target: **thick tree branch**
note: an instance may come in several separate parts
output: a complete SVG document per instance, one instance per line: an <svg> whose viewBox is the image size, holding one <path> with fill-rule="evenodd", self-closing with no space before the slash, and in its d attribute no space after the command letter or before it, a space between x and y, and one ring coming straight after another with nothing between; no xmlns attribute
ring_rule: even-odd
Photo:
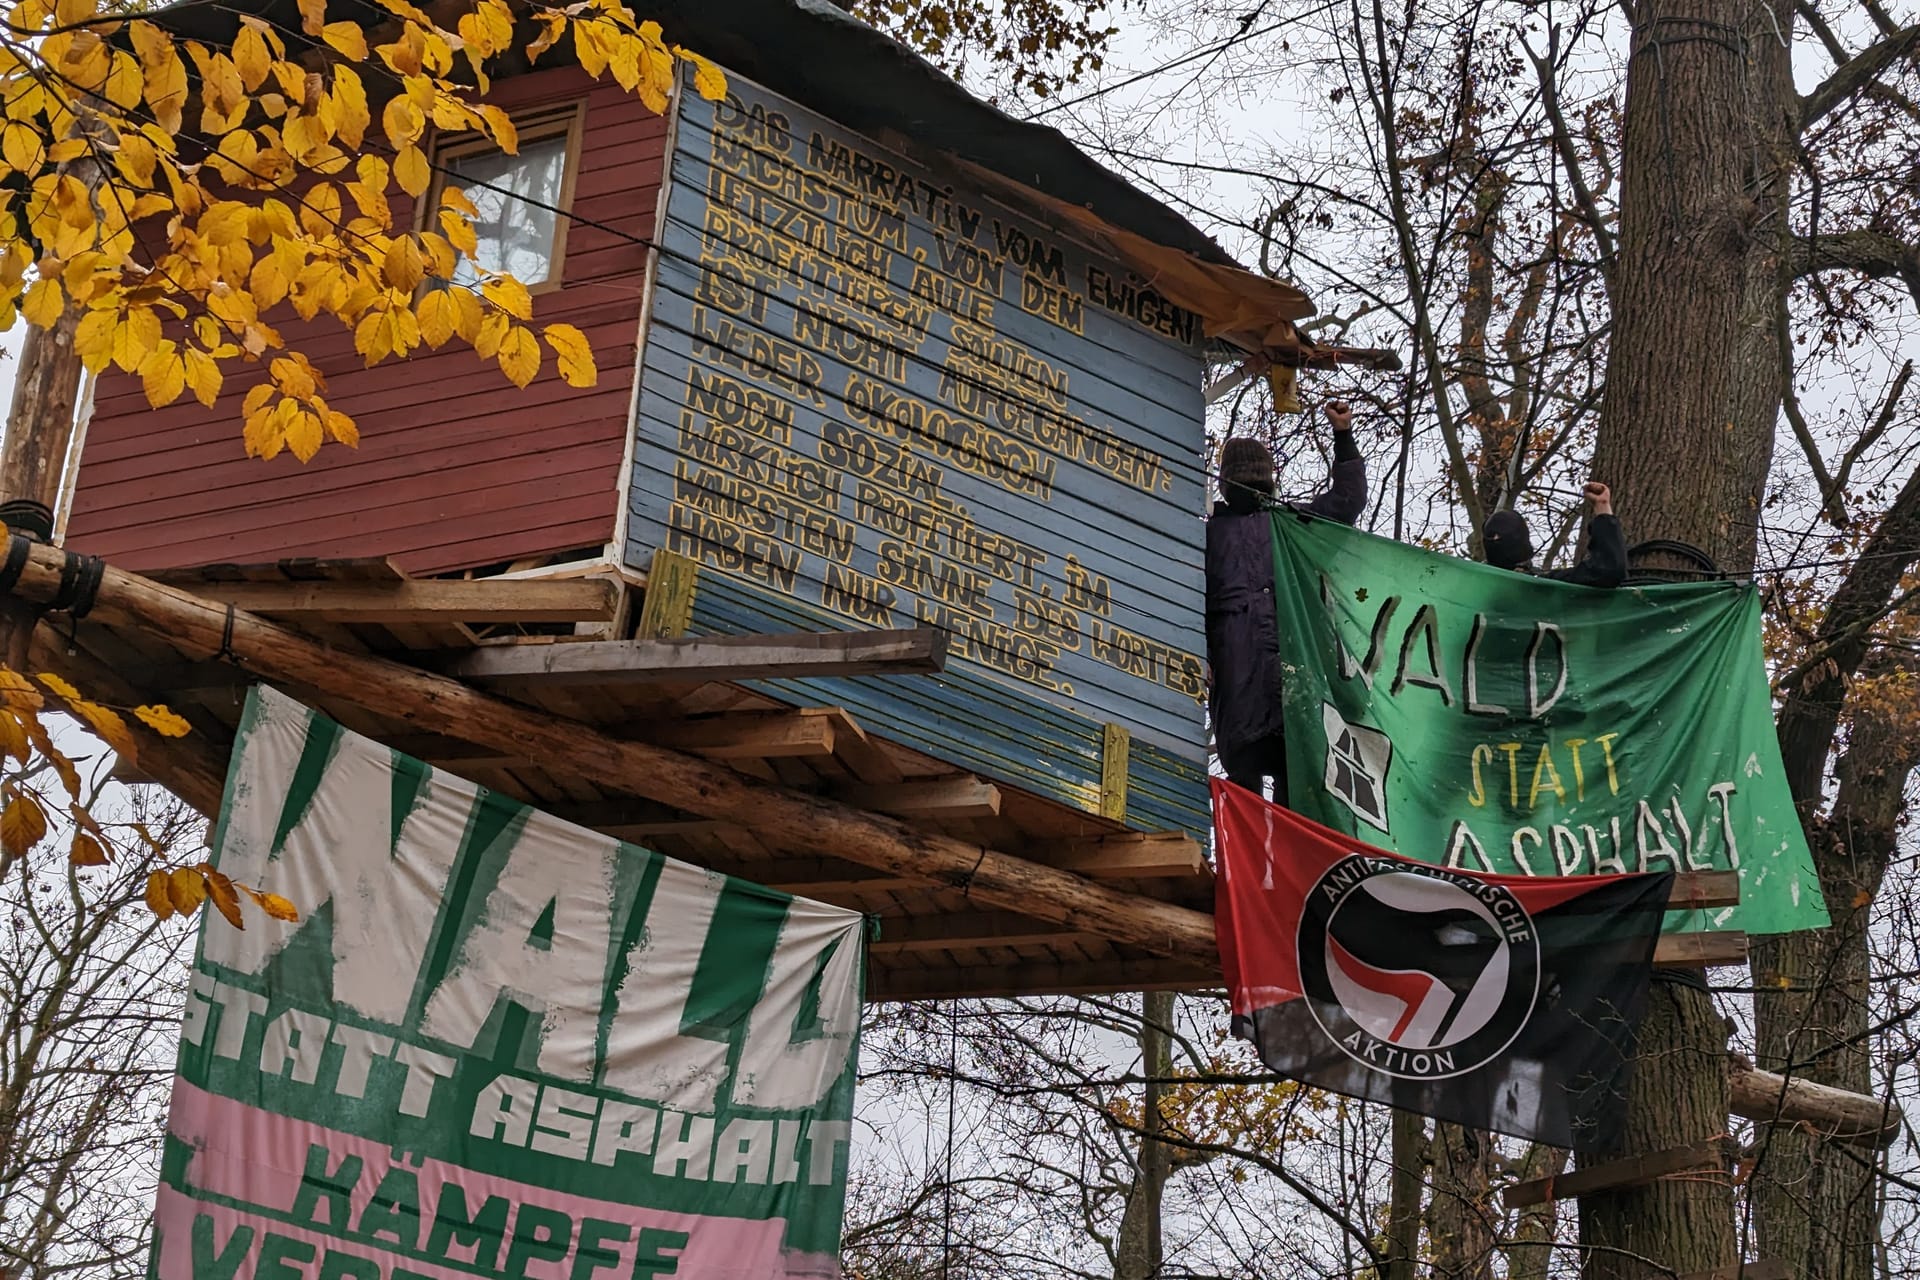
<svg viewBox="0 0 1920 1280"><path fill-rule="evenodd" d="M1846 232L1799 237L1800 250L1795 275L1802 276L1833 270L1850 270L1875 279L1898 277L1920 306L1920 249L1891 234L1861 229Z"/></svg>
<svg viewBox="0 0 1920 1280"><path fill-rule="evenodd" d="M1848 100L1872 86L1884 72L1896 63L1920 51L1920 24L1914 24L1894 31L1839 65L1825 81L1801 99L1801 129L1805 129Z"/></svg>
<svg viewBox="0 0 1920 1280"><path fill-rule="evenodd" d="M1825 763L1837 728L1848 683L1866 657L1873 642L1869 620L1882 614L1908 571L1920 557L1920 469L1907 481L1833 596L1814 645L1828 654L1788 691L1777 725L1787 779L1795 800L1809 811L1819 803Z"/></svg>
<svg viewBox="0 0 1920 1280"><path fill-rule="evenodd" d="M1593 235L1600 260L1602 280L1610 295L1614 262L1617 254L1616 243L1606 216L1601 210L1593 190L1587 182L1584 170L1559 98L1556 66L1559 31L1557 26L1550 29L1548 50L1545 56L1537 54L1522 40L1522 48L1535 70L1542 103L1552 128L1552 143L1569 180L1583 223Z"/></svg>

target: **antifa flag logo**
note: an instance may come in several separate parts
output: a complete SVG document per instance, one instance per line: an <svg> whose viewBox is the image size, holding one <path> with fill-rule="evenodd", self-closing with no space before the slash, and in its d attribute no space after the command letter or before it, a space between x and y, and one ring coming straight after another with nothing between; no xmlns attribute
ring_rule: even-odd
<svg viewBox="0 0 1920 1280"><path fill-rule="evenodd" d="M1270 1070L1309 1085L1461 1124L1584 1151L1607 1150L1620 1132L1632 1048L1674 873L1588 877L1487 876L1401 858L1303 818L1221 779L1212 780L1218 870L1215 921L1236 1033L1251 1041Z"/></svg>
<svg viewBox="0 0 1920 1280"><path fill-rule="evenodd" d="M1539 938L1522 903L1505 887L1447 871L1355 854L1334 864L1322 875L1303 905L1297 938L1299 971L1309 1007L1324 1033L1362 1066L1395 1077L1436 1080L1472 1071L1503 1053L1523 1030L1535 1007L1541 972Z"/></svg>

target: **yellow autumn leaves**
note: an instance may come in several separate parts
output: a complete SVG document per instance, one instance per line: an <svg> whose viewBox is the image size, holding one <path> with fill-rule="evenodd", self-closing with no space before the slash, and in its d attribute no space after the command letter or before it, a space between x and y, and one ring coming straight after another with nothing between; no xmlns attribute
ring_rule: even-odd
<svg viewBox="0 0 1920 1280"><path fill-rule="evenodd" d="M531 60L569 33L583 69L612 79L656 111L665 110L679 64L691 64L696 92L713 99L725 93L724 76L709 62L664 41L658 24L639 21L617 0L510 8L503 0L476 0L456 16L431 16L407 0L375 0L384 16L366 23L328 21L325 0L298 0L305 49L294 49L270 21L243 13L229 48L178 38L152 21L104 16L97 0L19 0L8 13L11 35L0 36L0 328L19 315L44 329L72 319L76 352L92 373L116 368L140 378L149 404L162 407L190 394L212 408L235 361L266 368L241 407L248 453L312 458L326 442L356 443L353 419L328 402L321 370L288 343L272 313L283 307L307 322L326 317L345 327L366 365L459 341L522 388L538 376L549 352L560 377L574 387L592 386L598 376L588 338L571 324L535 325L532 301L520 281L478 267L477 209L456 186L435 190L434 135L477 134L511 154L519 145L511 117L486 98L491 60L522 45ZM463 258L481 283L474 289L451 283ZM418 209L432 196L424 218L396 211L395 189ZM377 101L356 67L374 63Z"/></svg>
<svg viewBox="0 0 1920 1280"><path fill-rule="evenodd" d="M114 824L127 835L119 838L89 809L78 763L55 742L40 714L47 709L66 710L129 763L137 759L138 743L121 713L84 696L72 683L53 673L40 672L32 679L0 666L0 872L9 868L48 838L54 827L49 811L60 807L72 838L65 859L74 868L105 866L118 861L116 855L160 859L170 854L140 821ZM287 899L234 882L207 863L149 871L144 900L159 918L191 913L208 901L236 928L245 928L240 901L248 897L272 919L295 921L299 913ZM163 705L142 705L128 709L131 716L161 737L181 737L192 731L189 722ZM63 805L33 780L48 769L58 778L66 797Z"/></svg>
<svg viewBox="0 0 1920 1280"><path fill-rule="evenodd" d="M209 901L234 928L244 930L245 923L240 904L241 895L251 898L270 918L283 921L299 920L298 911L290 901L279 895L260 891L232 880L206 862L169 869L157 869L150 873L145 888L145 902L154 915L163 920L177 914L190 915Z"/></svg>

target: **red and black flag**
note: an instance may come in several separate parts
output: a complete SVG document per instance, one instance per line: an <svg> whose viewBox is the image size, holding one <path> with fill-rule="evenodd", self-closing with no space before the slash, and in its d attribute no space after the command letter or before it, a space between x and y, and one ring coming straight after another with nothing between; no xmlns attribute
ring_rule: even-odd
<svg viewBox="0 0 1920 1280"><path fill-rule="evenodd" d="M1555 877L1479 875L1410 860L1374 849L1216 778L1212 783L1218 876L1216 925L1237 1034L1251 1041L1269 1069L1306 1084L1464 1125L1585 1151L1605 1151L1615 1142L1623 1109L1628 1061L1647 992L1653 954L1672 889L1672 873Z"/></svg>

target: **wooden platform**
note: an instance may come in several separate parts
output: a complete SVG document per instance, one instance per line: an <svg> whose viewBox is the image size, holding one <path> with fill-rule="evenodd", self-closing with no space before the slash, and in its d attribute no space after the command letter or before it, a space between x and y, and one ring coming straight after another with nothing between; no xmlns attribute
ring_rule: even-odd
<svg viewBox="0 0 1920 1280"><path fill-rule="evenodd" d="M407 580L381 561L309 562L155 575L158 580L292 627L345 653L377 654L435 673L460 673L469 685L608 734L700 756L752 778L897 818L917 829L1080 875L1151 902L1210 912L1213 878L1197 841L1182 833L1133 833L1123 823L991 783L915 751L874 738L843 709L787 706L728 681L580 671L581 645L603 643L625 605L622 585L606 580ZM1221 983L1211 956L1171 960L1103 937L1095 928L1065 926L972 901L964 877L883 873L819 850L805 857L775 847L750 827L683 812L626 791L584 781L574 772L443 734L424 734L380 714L377 698L352 700L295 684L275 683L349 728L569 820L694 863L868 913L880 921L867 984L875 999L1094 993L1149 988L1202 989ZM81 622L70 655L64 619L42 625L35 660L108 697L166 702L196 725L201 794L223 763L252 677L192 644L185 651L151 629ZM191 797L193 780L150 757L144 772ZM560 645L574 651L552 664L525 657ZM555 679L537 674L547 664L562 669Z"/></svg>

